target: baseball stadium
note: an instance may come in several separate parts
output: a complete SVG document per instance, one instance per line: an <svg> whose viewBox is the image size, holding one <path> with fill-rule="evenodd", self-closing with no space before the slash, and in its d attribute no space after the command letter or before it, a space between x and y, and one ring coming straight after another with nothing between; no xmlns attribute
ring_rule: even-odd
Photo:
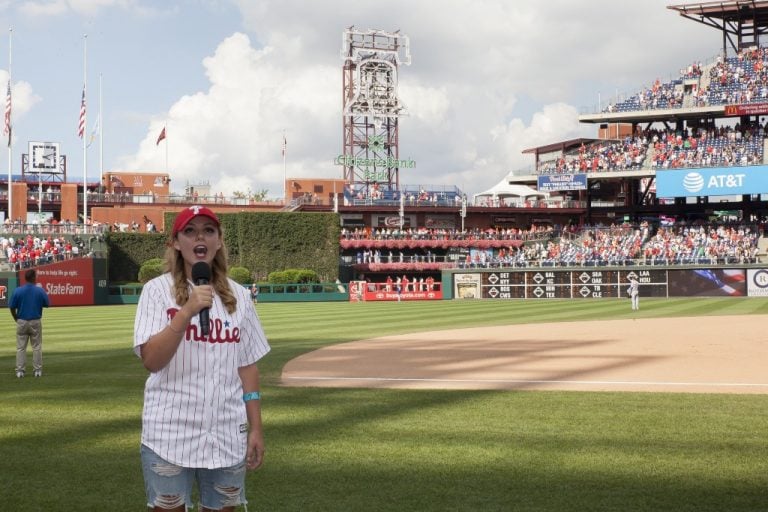
<svg viewBox="0 0 768 512"><path fill-rule="evenodd" d="M7 212L0 265L0 305L6 307L33 267L53 306L45 314L45 377L13 379L13 343L0 344L3 384L0 388L0 510L140 510L144 504L139 443L145 370L129 348L142 284L157 275L173 221L184 209L204 204L220 217L234 279L249 289L272 350L259 364L267 451L265 466L247 476L248 511L768 511L768 351L761 325L768 310L768 47L768 1L734 0L668 5L680 23L703 23L723 42L719 54L680 64L679 76L653 81L578 117L596 136L556 141L526 149L532 168L512 171L490 189L471 195L457 186L401 182L400 171L418 164L400 154L399 125L408 113L397 95L400 68L411 64L410 38L398 31L344 29L342 50L342 141L333 164L341 169L341 179L285 178L285 196L279 203L213 194L206 186L188 186L182 196L170 191L170 173L110 171L94 182L68 180L66 160L57 143L30 142L19 171L0 184L0 209ZM15 325L0 323L0 339L14 340Z"/></svg>

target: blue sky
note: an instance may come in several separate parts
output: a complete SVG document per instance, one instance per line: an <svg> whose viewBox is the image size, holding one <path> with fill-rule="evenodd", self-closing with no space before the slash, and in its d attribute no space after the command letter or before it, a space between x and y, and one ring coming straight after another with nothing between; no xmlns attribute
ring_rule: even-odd
<svg viewBox="0 0 768 512"><path fill-rule="evenodd" d="M0 27L13 27L12 65L14 143L13 164L15 174L29 141L58 142L67 158L69 180L83 179L82 145L76 133L84 75L83 35L87 33L88 131L92 130L99 108L99 75L102 79L104 171L165 171L166 146L154 144L163 126L168 125L168 166L174 190L208 181L215 193L267 189L271 198L282 195L283 164L280 150L283 129L288 140L287 177L342 177L332 160L341 150L341 48L343 28L399 30L410 37L412 64L399 69L400 94L410 113L400 124L400 155L417 161L417 169L401 170L402 184L458 185L471 195L495 184L509 172L532 166L531 156L520 154L523 149L577 136L594 136L594 127L578 125L577 114L616 93L633 92L658 77L665 79L690 62L712 58L722 42L718 31L684 19L659 0L549 0L452 0L326 1L274 0L54 0L0 2ZM0 81L5 84L8 68L8 33L0 31ZM98 141L88 149L88 180L100 177ZM0 172L7 173L7 149L0 150Z"/></svg>

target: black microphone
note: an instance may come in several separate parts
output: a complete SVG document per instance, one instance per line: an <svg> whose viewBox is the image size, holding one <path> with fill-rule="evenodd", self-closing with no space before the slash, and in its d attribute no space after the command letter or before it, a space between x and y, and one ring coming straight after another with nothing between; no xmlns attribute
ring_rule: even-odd
<svg viewBox="0 0 768 512"><path fill-rule="evenodd" d="M209 284L211 277L211 267L205 262L201 261L193 264L191 271L191 276L194 283L197 286ZM205 308L199 311L199 320L202 334L207 337L209 334L209 308Z"/></svg>

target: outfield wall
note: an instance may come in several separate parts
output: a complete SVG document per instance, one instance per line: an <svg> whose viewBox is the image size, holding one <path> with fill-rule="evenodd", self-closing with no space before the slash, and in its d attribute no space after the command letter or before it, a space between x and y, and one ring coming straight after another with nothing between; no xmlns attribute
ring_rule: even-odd
<svg viewBox="0 0 768 512"><path fill-rule="evenodd" d="M107 260L100 258L75 258L35 267L37 271L37 282L49 295L51 306L70 306L103 305L109 303L107 283ZM26 284L24 277L26 269L15 272L0 272L0 307L8 307L8 302L13 291L19 286Z"/></svg>
<svg viewBox="0 0 768 512"><path fill-rule="evenodd" d="M262 284L257 284L259 292L257 298L258 302L318 302L349 301L349 295L346 285L339 283L308 283L286 284ZM109 286L109 304L138 304L143 285L139 284ZM252 285L246 283L245 288L250 290Z"/></svg>
<svg viewBox="0 0 768 512"><path fill-rule="evenodd" d="M625 298L630 275L635 274L640 284L640 296L646 297L768 297L768 268L759 266L694 268L641 266L643 267L614 267L461 269L443 270L441 283L435 283L435 289L421 294L414 292L400 299L415 300L466 299L540 299ZM133 285L111 295L107 282L107 260L98 258L77 258L37 267L39 284L49 294L52 306L69 306L137 303L141 285ZM259 302L345 301L354 298L345 287L337 283L310 285L260 285ZM0 307L8 307L8 301L15 288L24 284L24 270L0 273ZM370 300L397 300L396 292L389 297L380 290L373 290ZM359 290L368 291L367 286Z"/></svg>
<svg viewBox="0 0 768 512"><path fill-rule="evenodd" d="M623 298L627 296L628 278L634 274L640 283L640 296L645 297L717 297L724 296L739 297L768 296L768 269L761 267L684 268L643 266L645 267L585 267L564 269L546 268L524 269L472 269L444 271L442 275L444 299L540 299L563 298L573 299L592 298Z"/></svg>

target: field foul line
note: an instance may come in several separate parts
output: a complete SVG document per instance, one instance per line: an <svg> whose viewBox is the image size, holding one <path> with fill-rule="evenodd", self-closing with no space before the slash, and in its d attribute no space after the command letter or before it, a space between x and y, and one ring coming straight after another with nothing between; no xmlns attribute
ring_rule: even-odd
<svg viewBox="0 0 768 512"><path fill-rule="evenodd" d="M735 383L699 382L631 381L587 381L565 380L520 380L498 379L450 379L416 378L346 377L282 377L286 380L344 381L404 382L467 383L497 383L520 384L566 384L589 385L617 385L682 386L739 387L768 387L768 383Z"/></svg>

